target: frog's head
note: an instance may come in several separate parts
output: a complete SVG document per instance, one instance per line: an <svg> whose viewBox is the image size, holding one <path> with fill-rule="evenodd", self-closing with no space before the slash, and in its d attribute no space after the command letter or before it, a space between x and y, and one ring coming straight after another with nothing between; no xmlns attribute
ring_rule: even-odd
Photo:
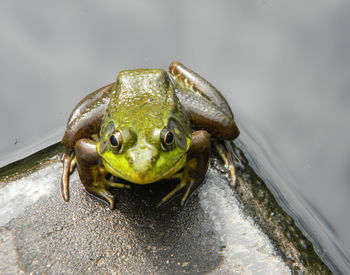
<svg viewBox="0 0 350 275"><path fill-rule="evenodd" d="M164 71L160 70L134 70L121 72L118 77L116 91L112 97L101 127L100 140L97 145L97 150L105 167L111 174L137 184L146 184L170 177L185 165L187 153L191 144L191 130L189 120L178 101Z"/></svg>

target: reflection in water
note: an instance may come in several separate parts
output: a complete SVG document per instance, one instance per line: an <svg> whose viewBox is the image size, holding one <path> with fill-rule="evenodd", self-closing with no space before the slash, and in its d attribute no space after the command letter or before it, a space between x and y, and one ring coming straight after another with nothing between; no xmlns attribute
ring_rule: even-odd
<svg viewBox="0 0 350 275"><path fill-rule="evenodd" d="M213 2L201 3L182 1L171 2L155 1L144 3L130 1L124 5L112 2L58 2L54 5L38 0L20 4L9 0L1 2L0 14L2 22L0 29L2 36L0 48L1 65L0 144L1 166L23 156L47 146L60 139L69 113L76 103L88 93L114 80L118 72L125 68L151 67L166 68L172 59L177 59L209 79L229 100L242 132L241 138L256 165L277 197L294 215L297 221L320 245L320 252L331 258L343 273L350 273L350 240L348 236L350 221L344 214L344 209L350 209L349 161L350 117L349 103L350 39L348 32L350 3L345 0L299 3L292 1L225 1L219 4Z"/></svg>

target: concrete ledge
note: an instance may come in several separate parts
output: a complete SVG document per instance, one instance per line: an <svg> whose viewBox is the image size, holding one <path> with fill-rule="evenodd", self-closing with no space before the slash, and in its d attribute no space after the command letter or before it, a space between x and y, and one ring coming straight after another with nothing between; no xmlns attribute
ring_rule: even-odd
<svg viewBox="0 0 350 275"><path fill-rule="evenodd" d="M237 173L238 184L235 189L229 186L226 172L214 155L205 183L182 209L176 200L161 209L156 209L155 204L171 186L166 183L158 183L141 187L137 186L131 190L115 190L118 199L117 210L112 211L103 203L85 192L76 172L71 177L71 200L67 204L62 200L59 191L59 181L61 170L61 165L58 160L59 144L52 154L37 156L47 160L23 176L10 177L2 176L0 183L0 274L30 273L61 274L188 274L199 273L222 274L300 274L331 273L317 256L311 244L301 235L297 240L285 237L286 229L282 225L288 221L288 227L299 233L293 222L275 202L273 196L269 193L266 199L271 202L267 205L254 198L256 176L239 148L235 147L236 155L241 157ZM261 222L272 210L276 215L267 222ZM262 181L258 188L264 188L264 192L269 192ZM302 250L300 237L304 243L307 250ZM0 173L7 174L3 167Z"/></svg>

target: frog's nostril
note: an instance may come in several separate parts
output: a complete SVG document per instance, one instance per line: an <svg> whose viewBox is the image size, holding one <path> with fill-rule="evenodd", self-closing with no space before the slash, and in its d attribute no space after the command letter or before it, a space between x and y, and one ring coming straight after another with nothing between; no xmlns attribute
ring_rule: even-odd
<svg viewBox="0 0 350 275"><path fill-rule="evenodd" d="M150 161L152 162L150 163L154 163L156 159L153 157L151 157Z"/></svg>
<svg viewBox="0 0 350 275"><path fill-rule="evenodd" d="M131 152L130 151L128 155L127 153L127 158L129 162L129 164L133 165L132 164L134 163L135 159L135 157L133 153Z"/></svg>

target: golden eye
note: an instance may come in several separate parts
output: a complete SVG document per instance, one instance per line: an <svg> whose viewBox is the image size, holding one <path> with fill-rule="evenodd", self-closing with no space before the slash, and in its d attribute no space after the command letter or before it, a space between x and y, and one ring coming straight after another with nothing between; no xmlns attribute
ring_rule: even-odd
<svg viewBox="0 0 350 275"><path fill-rule="evenodd" d="M169 130L165 128L164 128L161 133L161 142L162 148L166 151L168 151L172 149L172 146L174 142L175 138L174 139L174 134Z"/></svg>
<svg viewBox="0 0 350 275"><path fill-rule="evenodd" d="M118 131L114 132L110 137L110 144L112 148L118 152L121 150L122 146L122 137L120 132Z"/></svg>
<svg viewBox="0 0 350 275"><path fill-rule="evenodd" d="M104 130L102 136L100 144L99 152L102 153L105 151L109 142L111 134L112 133L115 131L114 128L114 123L115 122L111 121Z"/></svg>

